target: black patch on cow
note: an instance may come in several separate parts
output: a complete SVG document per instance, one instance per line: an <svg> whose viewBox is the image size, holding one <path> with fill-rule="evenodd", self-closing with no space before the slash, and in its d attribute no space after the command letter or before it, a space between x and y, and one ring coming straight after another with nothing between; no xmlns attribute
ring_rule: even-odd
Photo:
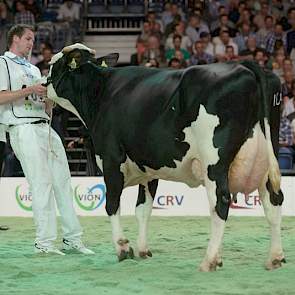
<svg viewBox="0 0 295 295"><path fill-rule="evenodd" d="M283 194L281 190L280 189L278 194L276 194L273 190L273 188L271 183L269 179L268 180L266 184L266 187L270 195L270 201L272 205L277 206L281 206L284 200L284 198Z"/></svg>
<svg viewBox="0 0 295 295"><path fill-rule="evenodd" d="M140 204L144 204L146 200L145 186L144 186L140 184L139 187L138 196L136 206L139 206ZM148 182L148 189L152 198L153 199L154 199L158 185L158 179L154 179L153 181Z"/></svg>

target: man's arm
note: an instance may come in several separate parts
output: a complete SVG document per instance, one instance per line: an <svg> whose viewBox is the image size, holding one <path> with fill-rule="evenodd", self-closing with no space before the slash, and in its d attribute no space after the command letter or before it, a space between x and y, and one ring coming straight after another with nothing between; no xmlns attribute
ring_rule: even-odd
<svg viewBox="0 0 295 295"><path fill-rule="evenodd" d="M41 97L46 96L47 92L47 88L41 85L41 84L37 84L18 90L14 91L4 90L0 92L0 105L10 103L19 99L24 98L32 94L35 94Z"/></svg>

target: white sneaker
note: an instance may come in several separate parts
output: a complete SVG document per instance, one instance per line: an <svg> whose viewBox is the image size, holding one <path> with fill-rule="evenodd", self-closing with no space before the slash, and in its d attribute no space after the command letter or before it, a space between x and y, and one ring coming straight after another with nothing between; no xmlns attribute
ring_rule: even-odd
<svg viewBox="0 0 295 295"><path fill-rule="evenodd" d="M65 255L66 254L62 252L53 246L46 247L42 246L37 243L35 243L34 248L34 252L38 254L40 253L51 254Z"/></svg>
<svg viewBox="0 0 295 295"><path fill-rule="evenodd" d="M85 247L81 240L77 240L71 241L72 240L63 239L63 244L62 251L69 251L73 250L76 252L88 255L96 254L93 251Z"/></svg>

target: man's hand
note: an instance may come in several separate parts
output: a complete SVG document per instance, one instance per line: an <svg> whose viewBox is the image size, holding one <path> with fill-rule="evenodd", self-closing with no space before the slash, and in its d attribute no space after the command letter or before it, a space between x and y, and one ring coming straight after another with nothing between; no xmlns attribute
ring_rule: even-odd
<svg viewBox="0 0 295 295"><path fill-rule="evenodd" d="M34 94L33 93L39 96L44 98L47 97L47 87L46 87L41 84L36 84L27 88L28 89L30 90L30 94Z"/></svg>

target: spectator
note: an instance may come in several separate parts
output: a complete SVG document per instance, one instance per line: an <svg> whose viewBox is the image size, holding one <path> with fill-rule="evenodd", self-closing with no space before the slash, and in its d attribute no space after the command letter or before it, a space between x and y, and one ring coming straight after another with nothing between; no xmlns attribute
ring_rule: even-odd
<svg viewBox="0 0 295 295"><path fill-rule="evenodd" d="M259 49L259 48L255 51L254 56L254 60L263 68L265 68L267 64L268 60L268 58L264 49Z"/></svg>
<svg viewBox="0 0 295 295"><path fill-rule="evenodd" d="M190 58L190 54L186 49L182 48L181 47L181 41L182 37L179 35L174 35L173 38L173 48L167 50L165 56L167 61L171 60L174 56L175 58L175 52L180 50L186 63L188 63Z"/></svg>
<svg viewBox="0 0 295 295"><path fill-rule="evenodd" d="M196 41L194 45L194 53L191 57L190 62L191 65L205 64L209 64L214 62L214 56L204 52L204 44L203 42L199 40L200 41Z"/></svg>
<svg viewBox="0 0 295 295"><path fill-rule="evenodd" d="M173 57L168 63L168 67L172 69L181 69L182 67L182 65L179 59L175 57Z"/></svg>
<svg viewBox="0 0 295 295"><path fill-rule="evenodd" d="M160 67L164 67L166 64L165 57L163 49L160 45L160 41L156 36L152 35L148 37L148 39L145 52L144 51L143 59L141 64L144 65L150 60L152 59L156 59L159 64Z"/></svg>
<svg viewBox="0 0 295 295"><path fill-rule="evenodd" d="M142 62L144 57L144 53L146 49L145 43L142 39L138 38L136 44L136 53L132 54L130 60L130 64L133 65L140 65Z"/></svg>
<svg viewBox="0 0 295 295"><path fill-rule="evenodd" d="M295 77L292 71L287 71L283 73L282 86L282 93L283 97L288 96L290 99L293 95L293 91L294 81Z"/></svg>
<svg viewBox="0 0 295 295"><path fill-rule="evenodd" d="M6 25L8 22L8 8L5 2L0 2L0 27Z"/></svg>
<svg viewBox="0 0 295 295"><path fill-rule="evenodd" d="M40 71L42 76L46 76L48 75L50 66L49 63L53 55L53 51L51 46L47 46L42 49L42 60L36 64Z"/></svg>
<svg viewBox="0 0 295 295"><path fill-rule="evenodd" d="M157 25L161 26L160 27L160 31L164 32L163 31L163 26L161 21L157 20L156 15L157 14L153 11L149 11L146 17L146 19L149 24L152 31L156 30L153 28Z"/></svg>
<svg viewBox="0 0 295 295"><path fill-rule="evenodd" d="M295 122L294 120L295 118L295 80L293 80L292 83L292 93L289 97L289 95L283 96L284 107L283 111L282 116L289 116L290 114L294 114L292 116L292 120L290 121L294 121L292 123L293 127ZM295 131L295 129L292 130Z"/></svg>
<svg viewBox="0 0 295 295"><path fill-rule="evenodd" d="M266 16L264 19L264 26L257 31L256 36L257 46L261 48L265 48L266 42L266 38L268 35L268 34L272 32L274 28L274 20L272 16Z"/></svg>
<svg viewBox="0 0 295 295"><path fill-rule="evenodd" d="M293 49L295 51L295 17L293 21L292 19L292 26L290 30L290 31L287 32L286 40L287 44L287 52L290 56ZM294 53L294 58L295 56L295 52ZM294 8L294 12L295 14L295 10Z"/></svg>
<svg viewBox="0 0 295 295"><path fill-rule="evenodd" d="M279 77L282 83L283 83L283 62L286 57L284 50L282 48L275 51L274 57L272 60L272 69L275 74Z"/></svg>
<svg viewBox="0 0 295 295"><path fill-rule="evenodd" d="M26 10L24 1L19 1L19 0L15 2L16 9L16 13L14 19L14 23L17 24L24 24L33 25L35 24L35 20L34 16L30 11Z"/></svg>
<svg viewBox="0 0 295 295"><path fill-rule="evenodd" d="M185 60L182 52L183 51L177 50L175 52L175 58L176 58L180 61L181 67L182 68L186 68L188 64L188 61Z"/></svg>
<svg viewBox="0 0 295 295"><path fill-rule="evenodd" d="M190 52L192 51L192 43L189 37L185 35L185 25L183 21L180 21L180 22L176 24L174 29L173 34L170 34L167 39L165 45L166 50L173 48L173 36L175 35L179 35L182 37L181 42L181 48L183 48Z"/></svg>
<svg viewBox="0 0 295 295"><path fill-rule="evenodd" d="M252 16L251 12L248 8L244 8L246 9L243 9L240 15L239 19L236 24L237 26L241 26L244 23L246 23L252 27L252 22L251 20Z"/></svg>
<svg viewBox="0 0 295 295"><path fill-rule="evenodd" d="M147 42L149 37L150 37L151 33L151 29L150 25L148 21L145 21L143 24L143 28L142 32L139 37L139 39L145 41L143 42Z"/></svg>
<svg viewBox="0 0 295 295"><path fill-rule="evenodd" d="M204 52L208 54L213 56L214 54L214 46L212 42L211 41L211 36L210 34L206 32L202 32L200 35L200 39L202 42L204 46Z"/></svg>
<svg viewBox="0 0 295 295"><path fill-rule="evenodd" d="M228 31L221 31L220 36L220 40L221 42L215 46L215 54L218 61L225 61L226 59L225 54L226 46L229 45L233 46L235 55L238 55L238 48L237 46L231 39Z"/></svg>
<svg viewBox="0 0 295 295"><path fill-rule="evenodd" d="M164 31L166 29L167 25L172 23L175 22L175 18L179 20L180 22L180 20L184 21L185 19L184 15L180 8L179 8L177 3L174 3L170 4L166 4L165 7L165 11L162 16L162 22L164 27Z"/></svg>
<svg viewBox="0 0 295 295"><path fill-rule="evenodd" d="M244 22L241 26L240 30L237 34L237 36L232 40L238 45L238 49L239 53L244 50L246 50L247 46L247 42L248 38L255 35L251 30L251 28L249 24L245 23ZM256 45L256 42L255 43Z"/></svg>
<svg viewBox="0 0 295 295"><path fill-rule="evenodd" d="M225 6L220 4L218 8L217 14L216 15L210 25L210 31L213 31L219 26L220 22L220 16L226 14L227 16L228 12L228 11Z"/></svg>
<svg viewBox="0 0 295 295"><path fill-rule="evenodd" d="M244 58L242 59L250 59L252 60L258 48L256 44L256 38L253 36L248 37L248 38L246 42L246 48L239 53L240 56Z"/></svg>
<svg viewBox="0 0 295 295"><path fill-rule="evenodd" d="M193 43L194 43L200 39L200 35L202 32L206 32L209 33L209 29L207 25L201 21L200 17L196 15L191 15L189 18L189 22L187 27L186 30L186 34L190 39L192 42Z"/></svg>
<svg viewBox="0 0 295 295"><path fill-rule="evenodd" d="M265 17L270 15L270 8L267 2L265 1L264 0L261 4L261 8L259 12L254 16L253 20L253 24L256 26L257 30L264 28L265 21Z"/></svg>
<svg viewBox="0 0 295 295"><path fill-rule="evenodd" d="M235 28L234 24L231 23L229 19L227 14L221 14L219 18L219 22L217 26L213 31L211 29L211 36L214 37L219 35L221 30L228 30L230 35L230 37L235 37L237 32L237 31Z"/></svg>
<svg viewBox="0 0 295 295"><path fill-rule="evenodd" d="M279 136L279 144L280 148L279 153L285 150L281 148L287 148L293 155L294 153L292 146L294 141L293 138L292 128L290 120L287 117L283 116L280 121Z"/></svg>
<svg viewBox="0 0 295 295"><path fill-rule="evenodd" d="M284 33L282 25L280 23L276 23L274 30L267 35L266 40L266 51L271 54L276 50L282 47L286 50L286 34Z"/></svg>
<svg viewBox="0 0 295 295"><path fill-rule="evenodd" d="M239 56L234 53L234 49L232 45L227 45L225 51L225 60L228 61L239 61Z"/></svg>
<svg viewBox="0 0 295 295"><path fill-rule="evenodd" d="M61 30L67 30L68 32L68 39L66 43L71 43L77 41L79 37L80 33L80 5L77 3L75 3L71 0L64 0L64 3L59 7L58 11L57 20L62 23L59 27L58 29Z"/></svg>
<svg viewBox="0 0 295 295"><path fill-rule="evenodd" d="M36 1L37 0L26 0L25 6L26 8L26 10L30 11L34 16L34 17L37 22L42 20L41 19L42 12L40 7Z"/></svg>

